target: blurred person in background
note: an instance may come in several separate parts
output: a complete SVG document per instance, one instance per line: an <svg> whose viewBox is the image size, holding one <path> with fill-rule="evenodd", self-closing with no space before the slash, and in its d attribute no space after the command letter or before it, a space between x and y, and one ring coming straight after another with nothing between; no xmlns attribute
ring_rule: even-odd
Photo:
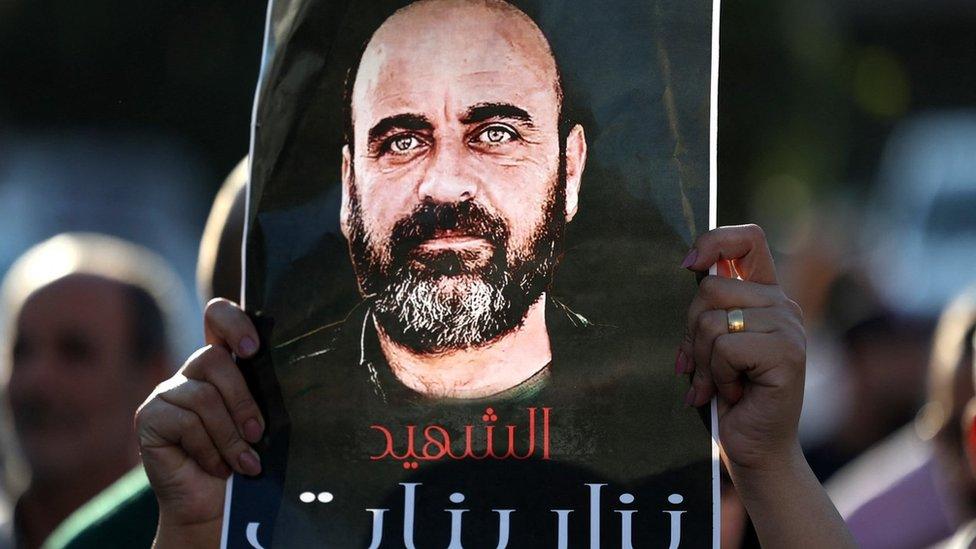
<svg viewBox="0 0 976 549"><path fill-rule="evenodd" d="M827 237L834 243L841 242L842 275L833 282L824 324L833 329L839 351L836 383L827 391L847 393L846 406L834 406L839 411L833 434L810 449L811 462L821 479L829 478L837 469L912 420L926 400L925 386L938 354L928 359L929 335L938 315L976 267L976 255L964 252L976 246L976 189L972 175L976 170L976 112L969 108L944 108L913 113L894 124L883 144L868 200L850 216L857 224L844 223L857 238L845 238L828 228ZM902 471L912 468L906 453L898 460ZM823 339L811 338L811 347L822 348ZM961 349L958 333L951 348ZM934 342L947 337L941 333Z"/></svg>
<svg viewBox="0 0 976 549"><path fill-rule="evenodd" d="M111 548L150 547L156 532L158 517L158 505L143 469L139 468L117 482L74 513L55 530L45 544L45 549L106 549ZM241 160L224 181L213 203L200 243L197 270L197 286L200 302L204 304L216 297L239 300L241 281L241 251L244 225L247 172L247 157Z"/></svg>
<svg viewBox="0 0 976 549"><path fill-rule="evenodd" d="M248 158L244 157L233 169L224 180L214 200L201 238L196 269L197 292L201 305L205 306L211 299L220 297L236 301L240 299L241 287L242 251L244 225L246 214L246 185L248 177Z"/></svg>
<svg viewBox="0 0 976 549"><path fill-rule="evenodd" d="M167 306L179 284L167 265L150 251L115 238L91 233L65 233L38 244L18 259L7 273L0 291L3 309L3 358L0 374L5 419L9 418L7 439L16 443L3 445L9 485L17 499L10 520L0 527L0 548L37 548L66 516L140 463L131 417L142 398L173 371L170 335L172 331Z"/></svg>
<svg viewBox="0 0 976 549"><path fill-rule="evenodd" d="M976 516L976 481L969 472L962 438L963 416L966 405L973 397L973 351L971 343L976 325L976 287L971 287L953 300L942 313L934 335L928 369L927 400L914 421L870 449L835 475L827 486L828 491L863 549L890 549L926 547L948 536L960 525Z"/></svg>
<svg viewBox="0 0 976 549"><path fill-rule="evenodd" d="M864 451L912 421L925 399L925 383L932 321L891 310L874 296L873 287L855 271L840 275L831 285L824 314L825 324L841 328L832 334L818 333L819 337L835 336L836 352L834 357L840 365L835 374L847 397L835 419L832 431L816 444L805 450L812 466L821 481L825 481ZM810 345L821 345L822 341L813 339Z"/></svg>

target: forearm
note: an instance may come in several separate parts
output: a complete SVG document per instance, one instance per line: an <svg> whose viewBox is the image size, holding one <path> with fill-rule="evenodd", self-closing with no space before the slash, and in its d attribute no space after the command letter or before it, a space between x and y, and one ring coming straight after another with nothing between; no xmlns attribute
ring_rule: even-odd
<svg viewBox="0 0 976 549"><path fill-rule="evenodd" d="M857 546L843 520L809 467L798 445L779 463L771 463L761 468L742 467L729 463L730 475L753 523L762 546L767 549L788 548L792 549L853 548Z"/></svg>

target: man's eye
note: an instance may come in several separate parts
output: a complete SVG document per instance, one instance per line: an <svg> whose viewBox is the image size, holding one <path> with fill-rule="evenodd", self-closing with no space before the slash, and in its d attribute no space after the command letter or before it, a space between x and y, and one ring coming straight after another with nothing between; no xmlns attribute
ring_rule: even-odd
<svg viewBox="0 0 976 549"><path fill-rule="evenodd" d="M514 140L517 138L517 134L511 129L501 126L494 125L496 126L490 126L481 131L476 137L476 141L491 145L496 145L506 143Z"/></svg>
<svg viewBox="0 0 976 549"><path fill-rule="evenodd" d="M421 146L422 142L417 137L410 135L401 135L393 138L389 143L389 150L394 153L399 154L403 154L411 151Z"/></svg>

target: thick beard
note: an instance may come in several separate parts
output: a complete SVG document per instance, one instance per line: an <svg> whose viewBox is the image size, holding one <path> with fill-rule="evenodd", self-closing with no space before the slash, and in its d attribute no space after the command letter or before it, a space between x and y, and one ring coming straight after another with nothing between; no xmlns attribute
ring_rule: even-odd
<svg viewBox="0 0 976 549"><path fill-rule="evenodd" d="M473 214L479 235L488 239L494 249L490 259L448 251L425 256L416 251L420 233L427 234L438 227L445 214L463 227L463 212L480 208L476 205L449 204L423 205L409 217L397 223L408 236L398 239L396 227L386 247L374 246L365 230L358 195L354 185L350 197L350 251L363 295L374 297L374 314L382 330L395 342L417 353L439 354L485 345L513 331L522 325L529 309L550 285L558 260L565 224L565 178L562 160L557 177L551 184L543 218L530 237L528 250L512 250L509 245L510 233L502 220L491 216L482 210ZM420 227L418 220L431 220L426 227Z"/></svg>

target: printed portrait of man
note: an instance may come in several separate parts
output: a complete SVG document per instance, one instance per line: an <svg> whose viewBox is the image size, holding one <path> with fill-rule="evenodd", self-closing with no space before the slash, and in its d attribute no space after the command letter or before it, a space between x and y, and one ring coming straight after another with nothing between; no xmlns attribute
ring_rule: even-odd
<svg viewBox="0 0 976 549"><path fill-rule="evenodd" d="M501 0L470 2L428 0L398 11L372 36L356 69L349 74L347 140L343 149L341 226L347 237L360 291L368 302L367 323L373 324L384 356L401 382L417 392L433 396L483 398L543 375L550 361L547 317L572 314L545 296L559 258L565 227L576 213L581 178L587 157L584 127L573 123L565 113L559 70L545 36L527 15Z"/></svg>
<svg viewBox="0 0 976 549"><path fill-rule="evenodd" d="M652 142L668 125L644 115L639 129L630 129L647 102L637 94L608 107L621 121L597 126L579 89L581 57L557 55L538 18L549 6L493 0L389 1L381 7L362 1L345 23L334 3L322 3L320 21L357 28L357 44L328 50L343 66L306 79L302 98L324 91L306 111L277 111L295 91L288 68L272 77L283 84L258 109L259 128L252 177L247 276L250 306L273 320L261 337L270 343L266 360L253 368L279 396L268 413L272 444L261 455L268 477L235 480L232 515L261 522L261 533L285 545L318 538L340 546L367 546L367 540L415 538L422 546L448 546L452 526L444 505L465 493L474 509L513 509L511 531L517 547L556 537L550 509L584 509L591 504L587 484L625 480L632 496L656 507L648 532L670 532L661 507L672 492L690 495L681 509L707 525L710 481L708 431L693 409L672 415L683 389L656 346L677 344L680 334L654 333L646 326L680 324L680 307L647 307L658 295L679 304L694 291L694 281L678 271L685 244L654 214L647 180L608 168L632 151L606 150L614 131L634 132L634 145ZM472 513L465 517L464 547L495 546L498 540L478 535L499 529L496 512ZM404 481L418 485L412 535L401 515ZM313 48L315 32L296 23L290 59L298 66L302 47ZM310 237L288 233L298 217L329 246L289 243ZM591 523L579 519L567 526L572 537L580 540ZM308 494L326 492L330 503L305 503ZM366 509L390 509L382 526ZM308 170L304 165L337 167L338 185L327 170ZM622 79L649 83L649 69ZM439 447L424 432L451 437ZM570 83L559 59L575 64ZM499 434L494 443L482 436L492 428ZM275 142L274 124L287 128ZM582 219L584 238L572 234ZM598 91L605 79L585 82Z"/></svg>

